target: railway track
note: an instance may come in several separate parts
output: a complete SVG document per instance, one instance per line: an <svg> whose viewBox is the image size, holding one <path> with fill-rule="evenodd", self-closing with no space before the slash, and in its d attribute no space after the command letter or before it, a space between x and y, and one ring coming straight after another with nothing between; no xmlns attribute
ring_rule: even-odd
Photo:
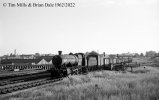
<svg viewBox="0 0 159 100"><path fill-rule="evenodd" d="M35 75L39 74L48 73L47 71L41 71L43 72L31 73L24 74L20 75L22 74L10 75L3 75L5 76L1 75L3 76L0 75L1 82L3 80L11 79L15 78L28 76Z"/></svg>
<svg viewBox="0 0 159 100"><path fill-rule="evenodd" d="M27 76L17 77L16 79L12 79L12 77L9 81L9 79L1 81L0 82L1 87L0 88L0 95L10 93L16 91L25 89L34 87L46 84L51 83L62 80L64 78L51 79L51 77L49 77L51 73L47 72L42 73L34 74L31 76ZM97 69L100 67L95 67L95 69L89 69L89 72L98 70L102 70L101 69ZM86 70L86 73L82 73L85 74L88 72Z"/></svg>
<svg viewBox="0 0 159 100"><path fill-rule="evenodd" d="M41 79L34 81L28 82L24 82L17 84L12 85L4 86L0 88L0 95L14 92L15 91L26 89L38 86L50 83L56 82L61 80L64 78L60 78L54 79L47 78L45 79Z"/></svg>
<svg viewBox="0 0 159 100"><path fill-rule="evenodd" d="M34 74L20 75L14 77L10 76L5 77L4 76L2 80L0 80L0 95L10 93L16 91L25 89L35 87L40 85L44 85L45 84L54 82L62 80L62 78L52 79L51 78L51 73L50 73L46 71L45 72L35 73Z"/></svg>
<svg viewBox="0 0 159 100"><path fill-rule="evenodd" d="M44 72L40 73L23 75L15 77L5 77L7 78L3 77L5 78L0 81L0 86L6 86L4 85L14 84L18 83L25 82L33 80L42 78L49 77L51 74L47 72Z"/></svg>

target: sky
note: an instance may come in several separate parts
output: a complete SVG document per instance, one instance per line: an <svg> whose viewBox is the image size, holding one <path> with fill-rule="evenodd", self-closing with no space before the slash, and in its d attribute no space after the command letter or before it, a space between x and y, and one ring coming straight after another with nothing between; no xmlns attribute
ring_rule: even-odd
<svg viewBox="0 0 159 100"><path fill-rule="evenodd" d="M14 53L15 48L18 54L32 54L37 53L46 54L51 53L55 54L60 50L65 53L74 52L72 53L81 52L85 52L94 50L100 53L113 54L130 52L131 53L138 53L145 52L151 50L159 52L159 0L0 0L0 56L6 54ZM75 7L9 7L8 5L4 8L3 3L9 4L7 3L42 3L75 3Z"/></svg>

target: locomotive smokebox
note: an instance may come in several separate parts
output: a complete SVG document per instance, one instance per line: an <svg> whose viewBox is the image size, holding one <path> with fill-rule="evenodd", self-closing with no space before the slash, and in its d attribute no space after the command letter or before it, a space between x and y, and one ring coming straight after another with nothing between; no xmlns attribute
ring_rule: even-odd
<svg viewBox="0 0 159 100"><path fill-rule="evenodd" d="M55 55L54 57L53 55L52 61L53 65L58 68L60 68L62 64L62 57L59 55Z"/></svg>
<svg viewBox="0 0 159 100"><path fill-rule="evenodd" d="M58 51L58 55L62 55L62 51Z"/></svg>

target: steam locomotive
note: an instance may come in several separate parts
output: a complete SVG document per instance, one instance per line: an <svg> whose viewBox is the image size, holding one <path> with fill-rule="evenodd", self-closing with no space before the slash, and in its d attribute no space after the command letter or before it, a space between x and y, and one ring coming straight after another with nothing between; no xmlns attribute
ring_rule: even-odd
<svg viewBox="0 0 159 100"><path fill-rule="evenodd" d="M70 74L75 74L86 73L90 71L97 70L105 69L116 70L120 70L118 69L124 70L124 68L128 63L132 62L132 59L129 57L123 57L118 55L113 57L112 56L106 57L105 58L105 54L102 56L97 55L99 54L94 53L90 53L86 55L82 53L71 54L73 53L62 55L62 51L57 52L60 54L53 56L52 61L52 65L53 63L54 67L50 69L50 70L52 77L65 77L69 75Z"/></svg>
<svg viewBox="0 0 159 100"><path fill-rule="evenodd" d="M63 77L63 76L65 77L69 75L70 74L76 74L84 72L83 67L84 69L85 63L85 55L82 53L81 53L71 54L73 53L62 55L62 51L57 52L60 54L53 56L52 61L52 65L53 63L54 67L50 69L52 77Z"/></svg>

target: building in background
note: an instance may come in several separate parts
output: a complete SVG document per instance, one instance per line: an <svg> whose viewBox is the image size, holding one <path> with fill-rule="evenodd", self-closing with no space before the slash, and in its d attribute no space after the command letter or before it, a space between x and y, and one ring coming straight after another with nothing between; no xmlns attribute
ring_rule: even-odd
<svg viewBox="0 0 159 100"><path fill-rule="evenodd" d="M14 65L21 64L33 65L46 64L52 64L52 60L51 62L53 56L41 56L27 55L19 55L15 56L5 56L1 57L0 64Z"/></svg>

